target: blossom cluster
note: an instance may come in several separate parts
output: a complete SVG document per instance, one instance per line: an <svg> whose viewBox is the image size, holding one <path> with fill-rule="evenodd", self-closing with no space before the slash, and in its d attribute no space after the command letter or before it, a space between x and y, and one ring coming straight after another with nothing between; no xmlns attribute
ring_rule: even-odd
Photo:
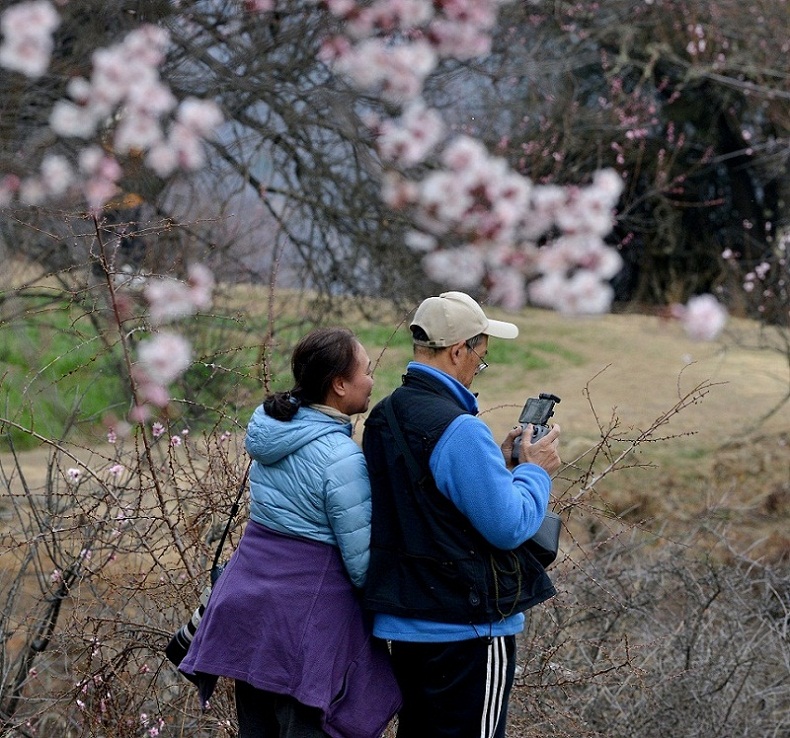
<svg viewBox="0 0 790 738"><path fill-rule="evenodd" d="M140 342L137 351L137 361L132 370L132 376L135 382L137 404L131 414L132 419L139 422L146 420L151 415L151 408L165 408L169 402L168 386L186 371L192 360L191 345L185 337L174 331L161 331ZM214 281L212 273L204 265L194 264L189 267L187 282L171 279L148 279L142 288L149 307L149 322L155 328L193 314L198 310L208 308L211 304Z"/></svg>
<svg viewBox="0 0 790 738"><path fill-rule="evenodd" d="M428 108L422 98L423 85L442 57L466 59L486 54L491 49L491 35L502 0L382 0L364 4L349 0L325 0L325 5L342 23L343 32L325 42L322 57L361 90L377 93L402 115L385 120L370 118L384 169L382 197L393 208L410 210L417 227L408 237L409 244L422 254L424 269L433 280L463 290L485 285L490 301L515 310L530 302L568 313L601 313L610 309L614 294L610 282L623 266L618 250L604 241L614 225L614 211L623 187L618 175L609 170L595 173L589 186L535 186L529 178L512 170L504 159L489 156L480 142L463 136L450 140L439 112ZM690 304L684 315L688 326L702 312L700 307L716 300L708 295L703 303ZM430 173L420 180L409 173L431 156ZM699 337L712 337L712 331L692 330Z"/></svg>
<svg viewBox="0 0 790 738"><path fill-rule="evenodd" d="M213 274L203 265L193 264L188 269L186 282L170 278L148 279L143 286L143 291L149 306L149 319L152 325L159 326L177 319L191 315L197 310L210 308L214 286Z"/></svg>
<svg viewBox="0 0 790 738"><path fill-rule="evenodd" d="M469 289L486 282L491 301L513 310L522 307L528 298L536 304L571 313L598 313L608 310L613 296L609 281L623 265L618 252L602 240L614 223L612 212L622 189L621 179L611 170L598 171L588 187L566 187L534 185L529 179L509 168L503 158L490 156L480 142L461 135L448 144L438 159L443 166L416 182L392 171L386 180L382 196L392 208L411 208L419 229L408 237L412 248L423 253L423 264L430 278L458 289Z"/></svg>
<svg viewBox="0 0 790 738"><path fill-rule="evenodd" d="M386 204L396 209L408 209L416 225L407 242L421 254L425 270L433 280L461 290L486 285L490 301L511 309L520 308L528 301L570 313L607 311L614 296L609 282L623 264L618 252L603 241L613 226L613 212L623 185L613 171L598 172L588 187L537 186L527 177L513 170L503 158L491 156L480 142L467 136L449 137L440 113L427 106L421 97L424 81L442 57L468 58L488 53L499 0L380 0L364 7L350 0L329 0L326 5L343 23L344 34L327 41L323 57L360 89L379 92L383 98L402 109L402 115L388 119L370 118L368 122L377 137L378 151L386 170L381 191ZM433 156L431 172L419 180L408 171Z"/></svg>
<svg viewBox="0 0 790 738"><path fill-rule="evenodd" d="M788 254L790 247L790 229L781 229L777 234L770 254L766 254L760 262L752 266L742 277L741 289L750 297L760 314L782 322L790 320L790 312L787 308L790 291L790 283L787 278ZM722 252L722 257L737 274L741 273L741 255L728 247Z"/></svg>
<svg viewBox="0 0 790 738"><path fill-rule="evenodd" d="M205 164L204 140L213 136L223 119L215 102L189 98L178 101L158 73L171 43L167 30L144 23L117 43L92 53L90 78L72 77L67 86L68 98L56 101L49 117L50 129L62 139L83 142L72 161L62 154L50 152L43 157L38 172L23 177L0 174L0 207L10 204L15 196L22 205L35 205L79 191L92 212L97 213L118 193L123 170L120 157L137 157L159 176L166 177L178 169L195 171ZM52 36L61 19L50 0L27 0L7 8L0 17L3 41L0 47L0 65L34 79L42 76L48 68L54 44ZM138 359L132 370L137 402L131 416L137 421L147 418L151 407L164 408L169 401L167 385L176 379L191 363L190 342L174 331L158 333L139 343ZM186 284L175 280L146 281L144 292L149 308L149 320L154 328L210 306L214 278L205 267L192 266ZM255 3L250 9L265 10L271 7L269 3Z"/></svg>
<svg viewBox="0 0 790 738"><path fill-rule="evenodd" d="M3 41L0 45L0 65L8 69L20 72L31 78L38 78L45 73L49 65L53 47L52 34L60 23L60 18L54 7L46 0L36 0L32 2L18 4L7 9L0 19L0 31L3 35Z"/></svg>
<svg viewBox="0 0 790 738"><path fill-rule="evenodd" d="M442 58L471 59L489 53L491 46L491 32L496 21L498 9L506 0L378 0L369 4L358 3L353 0L326 0L325 5L342 22L343 34L327 40L323 52L324 59L331 62L356 85L368 92L378 92L387 100L398 103L419 97L426 79Z"/></svg>
<svg viewBox="0 0 790 738"><path fill-rule="evenodd" d="M54 104L49 121L51 129L61 138L86 140L86 146L77 154L75 166L60 154L46 154L38 173L23 179L11 176L0 177L0 205L8 204L15 194L22 204L33 205L62 196L72 187L80 191L92 212L99 211L117 191L122 169L115 156L143 156L145 164L158 175L167 176L178 169L197 170L205 163L204 140L212 136L223 120L215 102L188 98L179 103L160 78L159 71L170 42L167 30L145 23L128 34L121 42L93 52L91 78L75 77L68 82L68 99L61 99ZM33 0L14 5L4 12L0 23L5 37L0 52L0 65L35 78L45 74L53 47L52 33L59 24L59 14L48 0ZM112 143L111 148L90 143L99 135L110 132Z"/></svg>
<svg viewBox="0 0 790 738"><path fill-rule="evenodd" d="M147 713L140 713L140 721L141 725L145 730L147 735L151 738L157 738L162 732L165 726L165 721L160 717L153 721Z"/></svg>
<svg viewBox="0 0 790 738"><path fill-rule="evenodd" d="M140 342L137 353L137 362L134 366L132 375L135 381L138 404L132 412L132 419L140 421L146 419L150 411L149 406L164 408L169 402L168 386L187 370L191 362L191 345L185 337L173 331L164 331Z"/></svg>

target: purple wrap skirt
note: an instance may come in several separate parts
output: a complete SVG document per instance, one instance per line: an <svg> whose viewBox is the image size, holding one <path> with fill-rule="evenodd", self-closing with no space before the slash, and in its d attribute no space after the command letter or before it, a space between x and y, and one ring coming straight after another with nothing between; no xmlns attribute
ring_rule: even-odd
<svg viewBox="0 0 790 738"><path fill-rule="evenodd" d="M322 710L324 731L334 738L379 738L401 704L400 692L390 666L386 643L372 636L372 617L361 609L358 596L346 572L338 549L328 544L280 534L250 520L232 558L215 585L204 614L188 652L178 669L199 687L204 705L209 700L218 676L244 681L258 689L292 696L303 704Z"/></svg>

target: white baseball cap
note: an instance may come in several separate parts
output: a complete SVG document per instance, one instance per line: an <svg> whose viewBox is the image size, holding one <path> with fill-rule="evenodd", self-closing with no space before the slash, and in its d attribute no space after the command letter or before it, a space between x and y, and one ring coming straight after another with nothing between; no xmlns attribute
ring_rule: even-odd
<svg viewBox="0 0 790 738"><path fill-rule="evenodd" d="M451 291L424 300L417 309L410 327L419 326L429 338L425 340L413 340L415 344L434 348L449 347L459 342L468 340L479 334L505 339L515 339L519 333L518 327L512 323L489 319L479 304L470 296L461 292Z"/></svg>

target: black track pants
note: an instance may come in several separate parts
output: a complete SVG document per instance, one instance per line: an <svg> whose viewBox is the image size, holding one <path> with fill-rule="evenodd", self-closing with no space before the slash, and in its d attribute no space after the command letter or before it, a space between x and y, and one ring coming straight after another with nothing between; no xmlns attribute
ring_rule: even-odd
<svg viewBox="0 0 790 738"><path fill-rule="evenodd" d="M404 705L398 717L398 738L505 738L507 704L515 675L515 635L442 643L392 642L392 662L404 699Z"/></svg>

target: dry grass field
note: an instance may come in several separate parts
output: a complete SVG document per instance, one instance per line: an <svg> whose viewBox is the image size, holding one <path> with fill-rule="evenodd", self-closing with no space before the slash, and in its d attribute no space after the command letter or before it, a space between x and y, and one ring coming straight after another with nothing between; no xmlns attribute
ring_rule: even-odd
<svg viewBox="0 0 790 738"><path fill-rule="evenodd" d="M645 521L652 530L694 528L708 522L726 535L730 544L741 550L752 546L755 553L773 559L790 558L790 404L787 400L790 383L788 356L781 352L748 348L757 344L758 326L747 321L731 321L727 335L712 344L689 341L678 324L643 315L610 315L587 322L539 312L519 322L524 332L544 329L577 355L577 360L530 377L529 392L548 390L563 397L555 415L563 430L563 459L570 462L601 440L600 426L606 427L615 416L620 426L615 434L632 440L666 413L671 414L648 443L642 443L626 461L641 465L607 476L599 486L597 507L604 506L634 522ZM673 407L700 386L700 397L673 416ZM496 414L500 432L507 429L510 418Z"/></svg>

